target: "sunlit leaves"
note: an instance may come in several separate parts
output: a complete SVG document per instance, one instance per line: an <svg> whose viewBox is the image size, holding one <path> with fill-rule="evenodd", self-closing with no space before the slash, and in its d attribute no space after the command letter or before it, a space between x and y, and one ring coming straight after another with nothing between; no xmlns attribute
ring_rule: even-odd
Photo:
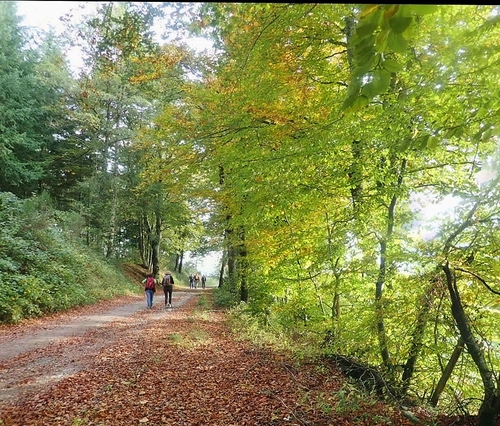
<svg viewBox="0 0 500 426"><path fill-rule="evenodd" d="M403 65L395 60L396 59L387 58L382 60L381 64L382 68L386 70L390 73L397 73L403 69Z"/></svg>
<svg viewBox="0 0 500 426"><path fill-rule="evenodd" d="M366 77L368 82L362 86L361 90L361 94L365 96L369 99L374 97L379 94L383 93L388 90L390 84L391 78L390 73L385 70L375 70L372 74L368 74Z"/></svg>
<svg viewBox="0 0 500 426"><path fill-rule="evenodd" d="M405 54L408 49L408 43L405 34L415 22L416 17L434 12L437 8L432 6L416 9L413 5L379 4L364 5L358 16L358 21L349 44L353 52L353 58L350 86L360 86L355 81L361 79L369 81L362 87L361 92L351 87L349 97L364 96L370 100L384 93L389 90L390 77L379 71L382 70L388 73L398 73L403 67L397 58L391 57L391 55ZM356 103L352 100L344 103L341 109L345 111L352 111L351 106Z"/></svg>

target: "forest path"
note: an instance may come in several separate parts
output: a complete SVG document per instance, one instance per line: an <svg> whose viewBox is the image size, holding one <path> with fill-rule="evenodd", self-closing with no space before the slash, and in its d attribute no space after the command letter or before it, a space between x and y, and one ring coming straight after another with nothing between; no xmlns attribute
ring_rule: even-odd
<svg viewBox="0 0 500 426"><path fill-rule="evenodd" d="M132 325L139 326L148 320L156 320L169 315L172 311L163 309L164 297L162 291L157 291L154 299L155 303L148 317L137 317L137 314L146 309L145 297L141 295L124 297L50 317L26 321L21 326L0 326L0 405L14 401L25 395L41 389L83 369L92 357L98 356L99 351L107 346L111 346L126 333L127 328ZM173 306L180 307L196 293L177 291L173 295Z"/></svg>
<svg viewBox="0 0 500 426"><path fill-rule="evenodd" d="M12 327L0 327L0 426L161 426L327 426L410 426L414 425L399 410L355 392L335 365L320 359L295 359L285 352L240 339L230 329L226 312L213 308L212 292L208 290L173 290L173 311L163 309L163 294L156 292L154 309L146 309L144 296L131 296ZM450 422L420 423L438 425L468 425L447 418Z"/></svg>

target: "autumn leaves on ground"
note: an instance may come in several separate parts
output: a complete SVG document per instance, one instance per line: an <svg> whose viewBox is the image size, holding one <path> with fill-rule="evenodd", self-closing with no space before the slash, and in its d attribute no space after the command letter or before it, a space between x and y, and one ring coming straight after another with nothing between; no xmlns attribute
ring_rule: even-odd
<svg viewBox="0 0 500 426"><path fill-rule="evenodd" d="M210 291L194 293L185 303L171 311L161 310L162 294L152 310L142 309L133 314L125 327L108 323L105 332L109 343L87 359L85 367L77 372L23 397L15 402L1 406L1 426L54 425L78 426L83 425L117 426L122 425L338 425L413 425L399 410L360 395L334 367L311 361L300 361L266 348L258 347L239 339L229 330L224 312L213 309ZM86 352L92 332L79 338L78 349Z"/></svg>

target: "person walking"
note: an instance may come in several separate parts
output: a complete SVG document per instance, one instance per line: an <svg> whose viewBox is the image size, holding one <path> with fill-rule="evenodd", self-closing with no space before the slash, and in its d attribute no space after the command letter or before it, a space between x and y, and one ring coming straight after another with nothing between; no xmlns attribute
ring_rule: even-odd
<svg viewBox="0 0 500 426"><path fill-rule="evenodd" d="M201 278L202 288L203 289L207 288L206 287L206 282L207 278L206 275L203 274Z"/></svg>
<svg viewBox="0 0 500 426"><path fill-rule="evenodd" d="M192 274L190 274L189 277L189 282L191 290L193 287L194 289L194 278Z"/></svg>
<svg viewBox="0 0 500 426"><path fill-rule="evenodd" d="M200 274L197 272L194 276L194 288L197 289L200 282Z"/></svg>
<svg viewBox="0 0 500 426"><path fill-rule="evenodd" d="M170 271L167 270L162 280L162 284L165 297L165 308L171 308L172 306L171 301L172 303L172 297L174 280L172 275Z"/></svg>
<svg viewBox="0 0 500 426"><path fill-rule="evenodd" d="M153 303L154 294L156 290L156 284L159 282L154 278L154 274L151 273L147 275L147 276L143 281L142 279L142 284L144 285L146 297L147 307L148 309L152 309Z"/></svg>

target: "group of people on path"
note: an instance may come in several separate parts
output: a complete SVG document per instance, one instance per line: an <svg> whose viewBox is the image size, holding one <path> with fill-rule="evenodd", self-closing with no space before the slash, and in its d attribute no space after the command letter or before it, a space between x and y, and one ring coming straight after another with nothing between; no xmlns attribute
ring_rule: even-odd
<svg viewBox="0 0 500 426"><path fill-rule="evenodd" d="M154 274L150 273L142 282L144 285L146 297L147 308L152 308L153 304L154 295L156 291L156 286L161 283L164 292L165 298L165 308L172 308L172 301L173 285L175 284L174 279L171 272L167 270L164 275L161 281L155 278Z"/></svg>
<svg viewBox="0 0 500 426"><path fill-rule="evenodd" d="M198 288L198 287L201 281L201 286L204 290L206 286L206 275L201 275L198 271L195 275L190 274L189 277L190 288Z"/></svg>
<svg viewBox="0 0 500 426"><path fill-rule="evenodd" d="M148 309L152 308L153 304L154 295L156 291L156 286L161 283L165 297L165 309L172 307L172 300L173 286L175 283L171 271L167 270L161 280L155 278L153 273L148 274L146 278L142 280L145 290L147 307ZM207 277L197 272L196 274L190 274L189 277L190 288L197 288L200 283L202 288L205 289Z"/></svg>

